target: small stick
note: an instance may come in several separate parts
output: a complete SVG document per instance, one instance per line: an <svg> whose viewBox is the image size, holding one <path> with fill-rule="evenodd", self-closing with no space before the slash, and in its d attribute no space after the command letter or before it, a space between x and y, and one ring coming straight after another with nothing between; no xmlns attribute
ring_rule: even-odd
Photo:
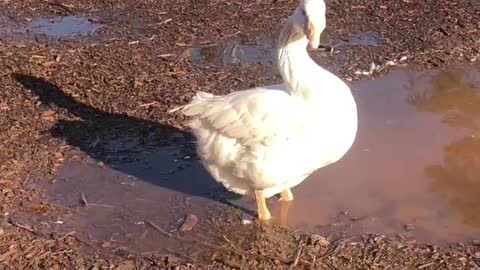
<svg viewBox="0 0 480 270"><path fill-rule="evenodd" d="M290 269L293 269L298 265L301 254L303 250L303 244L302 246L303 242L301 241L300 240L299 246L295 259L290 267Z"/></svg>
<svg viewBox="0 0 480 270"><path fill-rule="evenodd" d="M434 262L429 262L431 263L427 263L417 267L417 269L423 269L430 266L434 264Z"/></svg>
<svg viewBox="0 0 480 270"><path fill-rule="evenodd" d="M157 55L157 57L164 58L177 56L177 54L167 53L163 54Z"/></svg>
<svg viewBox="0 0 480 270"><path fill-rule="evenodd" d="M88 207L88 203L85 195L82 191L81 193L81 196L80 201L82 205L82 206L87 207Z"/></svg>
<svg viewBox="0 0 480 270"><path fill-rule="evenodd" d="M175 236L165 230L159 226L152 222L147 219L143 220L150 226L159 232L160 232L165 235L172 238Z"/></svg>
<svg viewBox="0 0 480 270"><path fill-rule="evenodd" d="M237 31L237 32L230 34L224 36L220 38L220 40L231 37L235 36L241 33L241 31Z"/></svg>
<svg viewBox="0 0 480 270"><path fill-rule="evenodd" d="M110 208L115 208L115 207L111 205L101 204L90 203L89 205L92 206L96 206Z"/></svg>
<svg viewBox="0 0 480 270"><path fill-rule="evenodd" d="M157 101L154 101L152 102L139 105L139 107L149 107L158 103Z"/></svg>
<svg viewBox="0 0 480 270"><path fill-rule="evenodd" d="M67 212L72 212L78 214L78 215L87 216L87 215L74 209L67 207L63 206L50 203L46 203L48 204L44 204L50 207L52 207L58 209L56 210L61 209Z"/></svg>
<svg viewBox="0 0 480 270"><path fill-rule="evenodd" d="M78 241L79 242L80 242L96 250L97 248L91 244L75 235L69 235L69 237L71 237Z"/></svg>
<svg viewBox="0 0 480 270"><path fill-rule="evenodd" d="M167 19L157 24L159 26L169 22L173 20L174 19L168 18L170 19Z"/></svg>
<svg viewBox="0 0 480 270"><path fill-rule="evenodd" d="M30 227L32 226L24 225L23 225L14 221L10 219L9 222L10 224L15 226L19 228L27 231L36 235L40 235L41 234Z"/></svg>

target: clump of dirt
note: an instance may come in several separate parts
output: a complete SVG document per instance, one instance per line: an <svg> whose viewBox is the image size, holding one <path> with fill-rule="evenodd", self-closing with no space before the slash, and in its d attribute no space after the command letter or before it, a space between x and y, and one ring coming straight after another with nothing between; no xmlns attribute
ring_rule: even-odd
<svg viewBox="0 0 480 270"><path fill-rule="evenodd" d="M125 1L121 0L89 1L29 1L1 1L0 32L0 136L0 212L2 219L0 226L0 265L6 269L230 269L310 269L314 268L343 269L399 267L425 269L439 269L480 268L480 251L478 245L462 244L441 248L396 242L379 236L367 236L350 241L327 239L275 226L243 225L236 210L223 206L215 214L225 212L205 240L169 233L167 237L202 248L203 252L192 256L164 250L149 254L141 254L107 243L93 244L72 232L59 234L40 221L46 216L54 216L61 212L75 212L74 208L49 204L37 187L54 180L57 170L67 161L87 162L90 158L109 162L128 157L132 152L112 153L106 144L109 140L130 137L141 138L142 150L149 151L165 144L179 145L194 153L187 137L179 141L172 134L182 132L181 117L165 113L171 108L187 101L198 90L221 94L240 89L281 82L273 66L249 63L238 65L209 64L198 66L192 60L192 50L216 45L223 40L239 40L243 43L256 43L258 35L275 42L281 24L296 5L296 1L237 1L233 0L207 1ZM396 60L426 66L444 67L456 63L472 62L479 56L478 45L480 34L478 1L388 1L374 2L367 0L337 1L328 1L328 27L325 39L333 44L370 31L378 33L379 47L368 44L337 47L333 54L316 55L328 68L350 80L362 77L361 70L369 69L372 62L381 67L388 61ZM67 15L87 17L104 26L85 37L54 37L33 33L19 33L8 29L25 27L31 19L54 18ZM389 67L374 68L371 77L389 71Z"/></svg>

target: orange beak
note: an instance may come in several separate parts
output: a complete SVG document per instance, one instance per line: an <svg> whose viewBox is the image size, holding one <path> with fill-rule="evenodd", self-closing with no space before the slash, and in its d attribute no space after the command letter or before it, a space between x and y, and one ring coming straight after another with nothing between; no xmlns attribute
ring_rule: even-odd
<svg viewBox="0 0 480 270"><path fill-rule="evenodd" d="M307 38L309 42L308 45L308 50L313 50L317 49L320 43L320 33L318 33L313 25L310 21L308 21L306 27Z"/></svg>

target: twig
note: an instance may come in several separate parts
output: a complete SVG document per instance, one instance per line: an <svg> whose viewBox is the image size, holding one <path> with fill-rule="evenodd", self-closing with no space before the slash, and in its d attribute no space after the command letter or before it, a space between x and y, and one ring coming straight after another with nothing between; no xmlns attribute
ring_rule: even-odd
<svg viewBox="0 0 480 270"><path fill-rule="evenodd" d="M97 136L94 141L90 144L90 148L92 148L96 147L96 146L100 141L101 140L100 137Z"/></svg>
<svg viewBox="0 0 480 270"><path fill-rule="evenodd" d="M163 54L157 55L157 57L162 58L174 57L178 55L176 54L170 53L167 53Z"/></svg>
<svg viewBox="0 0 480 270"><path fill-rule="evenodd" d="M27 186L28 183L29 185L30 181L31 175L28 173L26 177L23 182L23 186Z"/></svg>
<svg viewBox="0 0 480 270"><path fill-rule="evenodd" d="M174 252L174 251L167 248L162 248L170 254L172 254L176 256L177 257L185 259L191 262L192 263L196 263L197 261L192 257L185 254L181 254L177 252Z"/></svg>
<svg viewBox="0 0 480 270"><path fill-rule="evenodd" d="M68 250L60 251L51 253L51 255L65 254L69 253L73 253L76 251L71 249L70 249Z"/></svg>
<svg viewBox="0 0 480 270"><path fill-rule="evenodd" d="M431 263L428 263L418 266L417 269L423 269L430 266L434 264L434 262L429 262Z"/></svg>
<svg viewBox="0 0 480 270"><path fill-rule="evenodd" d="M68 235L68 236L73 238L79 242L80 242L96 250L97 248L91 244L75 235Z"/></svg>
<svg viewBox="0 0 480 270"><path fill-rule="evenodd" d="M106 207L109 208L115 208L115 207L111 205L101 204L90 203L89 205L92 206Z"/></svg>
<svg viewBox="0 0 480 270"><path fill-rule="evenodd" d="M224 235L221 236L229 243L229 244L233 246L233 243Z"/></svg>
<svg viewBox="0 0 480 270"><path fill-rule="evenodd" d="M182 71L177 71L175 72L166 72L158 74L160 75L172 75L179 74L183 74L186 72Z"/></svg>
<svg viewBox="0 0 480 270"><path fill-rule="evenodd" d="M219 39L220 40L227 38L229 38L237 35L241 33L241 31L237 31L237 32L230 34L224 36Z"/></svg>
<svg viewBox="0 0 480 270"><path fill-rule="evenodd" d="M175 43L176 46L181 47L192 47L193 45L192 44L182 43L180 42Z"/></svg>
<svg viewBox="0 0 480 270"><path fill-rule="evenodd" d="M171 238L177 238L179 237L174 237L176 236L168 232L159 226L147 219L146 219L143 221L153 228L159 232L160 232L165 235Z"/></svg>
<svg viewBox="0 0 480 270"><path fill-rule="evenodd" d="M349 241L357 237L350 237L350 238L338 241L337 244L334 245L334 247L326 251L328 252L324 253L321 257L322 258L329 256L332 254L333 254L341 248Z"/></svg>
<svg viewBox="0 0 480 270"><path fill-rule="evenodd" d="M88 203L84 193L82 191L81 194L80 203L83 205L81 206L88 207Z"/></svg>
<svg viewBox="0 0 480 270"><path fill-rule="evenodd" d="M173 20L174 19L168 18L170 19L167 19L157 24L159 26L169 22Z"/></svg>
<svg viewBox="0 0 480 270"><path fill-rule="evenodd" d="M142 240L146 237L149 231L148 230L144 230L144 232L140 235L139 239Z"/></svg>
<svg viewBox="0 0 480 270"><path fill-rule="evenodd" d="M47 203L49 204L44 204L46 205L54 208L61 209L66 211L75 213L83 216L87 216L87 214L83 213L71 208L62 206L60 205L53 204L51 203Z"/></svg>
<svg viewBox="0 0 480 270"><path fill-rule="evenodd" d="M149 107L158 103L158 101L154 101L152 102L139 105L139 107Z"/></svg>
<svg viewBox="0 0 480 270"><path fill-rule="evenodd" d="M298 265L301 254L303 250L303 243L304 242L300 241L299 246L295 259L292 264L291 263L290 269L293 269Z"/></svg>
<svg viewBox="0 0 480 270"><path fill-rule="evenodd" d="M21 224L16 222L11 219L9 221L10 224L19 228L27 231L36 235L40 235L42 234L38 232L31 228L33 227L30 226Z"/></svg>

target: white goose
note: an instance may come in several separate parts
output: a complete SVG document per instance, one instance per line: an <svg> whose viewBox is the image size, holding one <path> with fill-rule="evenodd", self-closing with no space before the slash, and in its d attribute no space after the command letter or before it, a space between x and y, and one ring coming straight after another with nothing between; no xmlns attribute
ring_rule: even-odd
<svg viewBox="0 0 480 270"><path fill-rule="evenodd" d="M197 139L197 152L204 166L214 178L232 192L256 197L259 219L266 220L272 218L264 200L280 192L280 200L291 201L293 197L290 189L300 183L314 171L337 161L349 150L355 140L357 129L357 108L349 87L339 78L316 64L309 56L307 49L313 50L319 46L320 36L326 25L324 0L301 0L300 4L289 18L279 36L278 65L284 84L261 87L231 93L224 96L218 96L199 91L189 104L171 110L171 112L179 110L191 119L188 125L192 130Z"/></svg>

